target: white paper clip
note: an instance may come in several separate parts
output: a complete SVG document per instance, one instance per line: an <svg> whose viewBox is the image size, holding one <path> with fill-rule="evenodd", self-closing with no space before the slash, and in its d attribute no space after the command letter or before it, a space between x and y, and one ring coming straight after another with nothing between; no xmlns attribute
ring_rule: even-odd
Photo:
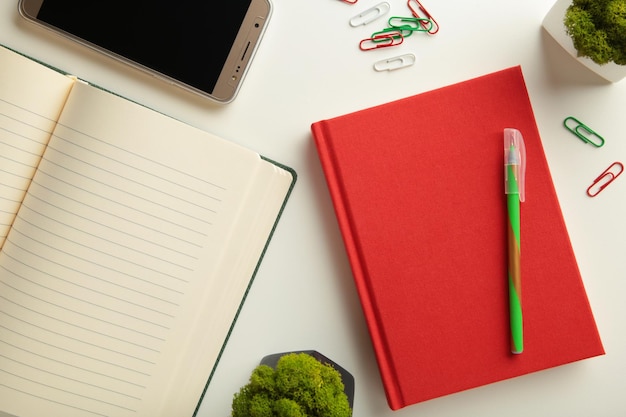
<svg viewBox="0 0 626 417"><path fill-rule="evenodd" d="M398 56L378 61L374 65L374 69L379 72L386 71L390 71L410 66L414 64L416 60L415 54L405 54Z"/></svg>
<svg viewBox="0 0 626 417"><path fill-rule="evenodd" d="M383 2L373 7L368 9L357 15L351 18L349 23L353 27L364 25L372 22L390 11L390 4L387 2Z"/></svg>

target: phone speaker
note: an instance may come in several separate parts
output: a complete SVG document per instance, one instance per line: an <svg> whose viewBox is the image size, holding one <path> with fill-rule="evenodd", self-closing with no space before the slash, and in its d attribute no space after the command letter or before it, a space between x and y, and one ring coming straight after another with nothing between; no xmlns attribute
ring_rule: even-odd
<svg viewBox="0 0 626 417"><path fill-rule="evenodd" d="M241 57L241 61L245 61L244 60L248 51L250 47L251 43L252 42L248 41L246 47L244 49L243 53Z"/></svg>

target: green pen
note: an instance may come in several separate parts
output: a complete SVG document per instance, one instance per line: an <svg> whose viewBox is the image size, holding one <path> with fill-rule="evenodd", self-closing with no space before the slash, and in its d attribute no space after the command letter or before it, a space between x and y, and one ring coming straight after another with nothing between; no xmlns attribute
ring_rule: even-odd
<svg viewBox="0 0 626 417"><path fill-rule="evenodd" d="M525 186L526 152L522 135L517 129L507 128L504 131L504 150L505 192L507 200L507 229L508 251L508 273L511 353L518 354L523 353L523 325L521 284L520 219L520 203L525 201Z"/></svg>

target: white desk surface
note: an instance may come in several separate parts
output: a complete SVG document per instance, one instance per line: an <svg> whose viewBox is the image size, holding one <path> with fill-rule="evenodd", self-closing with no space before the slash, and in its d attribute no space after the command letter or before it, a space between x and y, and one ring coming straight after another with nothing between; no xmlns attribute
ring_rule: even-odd
<svg viewBox="0 0 626 417"><path fill-rule="evenodd" d="M384 19L355 29L348 24L350 18L380 1L360 0L353 6L338 0L301 1L273 0L274 12L263 41L238 97L228 105L213 104L25 23L17 11L17 0L0 1L0 42L182 120L215 133L295 168L300 177L215 373L199 415L203 417L228 417L232 398L264 355L289 350L315 349L346 367L356 378L355 417L560 416L626 416L626 253L626 176L619 178L595 198L586 197L585 189L614 160L626 161L626 81L609 85L563 52L541 29L542 20L552 5L552 0L422 1L442 27L437 35L415 34L398 47L362 52L357 42L386 25ZM578 262L607 355L425 402L394 412L388 408L364 321L310 131L310 123L521 64L539 128ZM603 135L607 142L601 149L583 143L562 127L562 120L572 114ZM412 67L390 72L375 72L371 66L377 60L411 52L415 54L418 62ZM389 0L392 15L409 15L405 0Z"/></svg>

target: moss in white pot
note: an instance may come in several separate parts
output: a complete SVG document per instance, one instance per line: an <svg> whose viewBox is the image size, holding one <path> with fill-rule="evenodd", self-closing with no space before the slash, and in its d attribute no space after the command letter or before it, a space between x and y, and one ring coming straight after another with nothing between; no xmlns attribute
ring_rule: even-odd
<svg viewBox="0 0 626 417"><path fill-rule="evenodd" d="M613 62L619 65L626 65L626 0L574 0L565 13L564 22L568 34L571 38L579 56L588 57L596 63L602 65Z"/></svg>
<svg viewBox="0 0 626 417"><path fill-rule="evenodd" d="M543 20L542 26L561 47L580 63L605 79L612 82L616 82L626 77L626 40L626 0L557 0Z"/></svg>

